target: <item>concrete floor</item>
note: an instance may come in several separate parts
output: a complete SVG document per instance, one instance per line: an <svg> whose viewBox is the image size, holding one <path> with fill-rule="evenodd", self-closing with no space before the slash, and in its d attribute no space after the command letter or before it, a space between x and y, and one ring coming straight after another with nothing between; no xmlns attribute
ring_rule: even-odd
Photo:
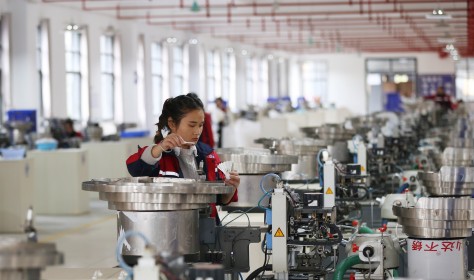
<svg viewBox="0 0 474 280"><path fill-rule="evenodd" d="M107 210L107 202L92 199L90 203L90 211L88 214L75 216L48 216L40 215L35 217L35 223L38 233L39 242L46 242L55 243L58 251L64 254L64 264L52 267L47 267L42 273L42 279L115 279L118 277L108 278L120 274L119 269L111 269L117 266L117 262L115 257L116 235L116 216L115 211ZM102 276L99 278L94 276Z"/></svg>

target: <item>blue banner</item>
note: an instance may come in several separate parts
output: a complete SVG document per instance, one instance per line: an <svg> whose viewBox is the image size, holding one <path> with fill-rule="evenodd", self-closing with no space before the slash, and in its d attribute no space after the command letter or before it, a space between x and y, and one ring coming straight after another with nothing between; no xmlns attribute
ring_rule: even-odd
<svg viewBox="0 0 474 280"><path fill-rule="evenodd" d="M418 75L418 79L417 83L418 87L418 96L424 97L434 95L436 94L436 91L439 86L443 86L446 94L452 97L456 97L455 76L451 74L430 74L428 75Z"/></svg>

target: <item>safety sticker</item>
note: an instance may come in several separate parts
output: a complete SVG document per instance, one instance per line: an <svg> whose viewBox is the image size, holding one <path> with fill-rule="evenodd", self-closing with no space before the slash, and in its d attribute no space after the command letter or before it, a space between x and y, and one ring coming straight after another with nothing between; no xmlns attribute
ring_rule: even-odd
<svg viewBox="0 0 474 280"><path fill-rule="evenodd" d="M330 195L328 194L334 194L331 188L329 187L325 193L326 194Z"/></svg>
<svg viewBox="0 0 474 280"><path fill-rule="evenodd" d="M284 235L281 229L282 228L278 228L278 229L275 234L274 237L284 237Z"/></svg>

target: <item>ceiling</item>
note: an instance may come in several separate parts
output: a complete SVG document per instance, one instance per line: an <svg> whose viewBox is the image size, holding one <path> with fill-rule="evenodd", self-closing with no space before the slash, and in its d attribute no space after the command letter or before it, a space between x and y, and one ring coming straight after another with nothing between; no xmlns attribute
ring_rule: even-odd
<svg viewBox="0 0 474 280"><path fill-rule="evenodd" d="M461 56L474 56L474 0L433 1L421 0L249 0L102 0L41 0L45 4L73 6L86 12L108 14L120 20L144 22L149 25L166 27L198 34L204 34L217 38L223 38L231 41L254 45L261 48L299 53L372 52L438 52L440 56L450 56L445 46L451 42ZM438 16L430 16L436 19L427 18L428 15L440 9L451 19L442 19Z"/></svg>

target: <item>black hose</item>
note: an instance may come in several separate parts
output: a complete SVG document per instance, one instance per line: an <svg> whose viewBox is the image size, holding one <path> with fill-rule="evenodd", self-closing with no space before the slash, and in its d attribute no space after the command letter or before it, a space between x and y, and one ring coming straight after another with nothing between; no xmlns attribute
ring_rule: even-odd
<svg viewBox="0 0 474 280"><path fill-rule="evenodd" d="M246 279L246 280L250 280L255 279L258 275L264 271L268 271L272 270L272 265L270 264L268 264L264 266L258 268L249 275Z"/></svg>

